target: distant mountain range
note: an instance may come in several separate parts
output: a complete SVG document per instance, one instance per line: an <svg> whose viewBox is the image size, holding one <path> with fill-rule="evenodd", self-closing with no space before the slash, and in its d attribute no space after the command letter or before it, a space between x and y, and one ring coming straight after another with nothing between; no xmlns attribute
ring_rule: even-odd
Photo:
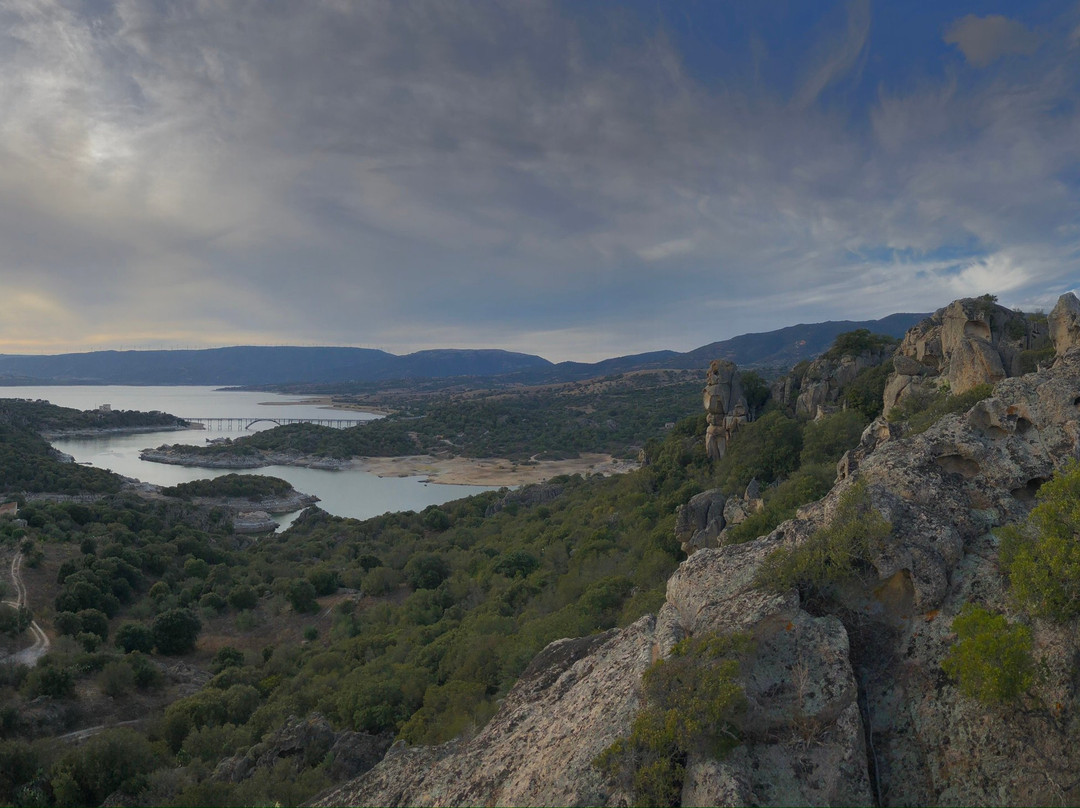
<svg viewBox="0 0 1080 808"><path fill-rule="evenodd" d="M581 379L652 368L695 369L716 358L728 359L742 366L790 366L803 359L815 357L827 349L838 334L860 328L898 337L927 314L894 314L877 321L833 321L792 326L765 333L747 334L706 345L688 352L660 351L613 358L594 363L565 362L556 364L534 355L498 350L428 350L400 356L373 349L338 347L279 347L245 346L196 350L101 351L46 356L0 355L0 385L65 384L195 385L261 385L360 382L453 377L511 377L521 381L552 381Z"/></svg>

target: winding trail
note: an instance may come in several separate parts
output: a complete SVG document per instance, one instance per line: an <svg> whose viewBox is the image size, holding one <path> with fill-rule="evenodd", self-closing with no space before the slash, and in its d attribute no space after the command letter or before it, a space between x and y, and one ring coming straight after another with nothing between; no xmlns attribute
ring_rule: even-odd
<svg viewBox="0 0 1080 808"><path fill-rule="evenodd" d="M0 662L6 662L25 665L31 667L35 666L43 655L48 652L51 645L50 640L36 621L32 620L28 629L35 640L31 646L6 657L0 658ZM4 600L3 603L17 608L28 605L27 592L21 577L21 567L23 556L21 552L17 552L12 560L10 568L10 576L15 588L15 600Z"/></svg>

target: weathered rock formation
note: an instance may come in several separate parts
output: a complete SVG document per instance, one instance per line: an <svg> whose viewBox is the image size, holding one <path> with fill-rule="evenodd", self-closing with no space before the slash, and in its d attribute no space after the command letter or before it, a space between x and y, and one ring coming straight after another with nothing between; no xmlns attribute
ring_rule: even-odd
<svg viewBox="0 0 1080 808"><path fill-rule="evenodd" d="M1060 297L1048 318L1050 336L1055 348L1056 355L1062 356L1071 348L1080 347L1080 301L1072 294L1065 294Z"/></svg>
<svg viewBox="0 0 1080 808"><path fill-rule="evenodd" d="M886 386L884 400L885 413L910 396L934 392L946 381L952 394L961 393L982 384L993 384L1005 378L1020 375L1030 369L1025 361L1050 345L1050 333L1045 319L1010 310L995 303L988 297L957 300L909 330L894 358L895 372ZM1066 298L1076 298L1069 294L1059 301L1058 309Z"/></svg>
<svg viewBox="0 0 1080 808"><path fill-rule="evenodd" d="M716 540L726 524L724 515L726 504L726 498L720 490L714 489L694 496L688 502L677 509L675 532L676 539L680 542L683 552L689 555L699 549L716 546Z"/></svg>
<svg viewBox="0 0 1080 808"><path fill-rule="evenodd" d="M963 414L947 416L919 436L897 438L884 421L871 424L830 494L769 534L744 544L701 549L688 558L668 582L666 602L659 613L603 635L555 642L536 658L493 720L476 737L435 747L393 748L384 761L362 777L322 796L319 805L626 804L632 798L590 764L613 740L628 733L639 704L641 675L652 661L667 654L680 637L715 632L748 632L756 642L739 679L749 702L740 746L723 761L697 755L688 760L681 801L687 805L809 804L1068 804L1080 801L1080 720L1076 708L1077 631L1034 620L1030 623L1044 670L1029 710L992 709L963 696L939 668L951 641L951 620L968 600L1008 611L1009 603L996 562L997 542L989 529L1024 517L1040 484L1080 453L1080 347L1066 351L1051 370L999 381L992 396ZM799 546L837 519L841 498L857 483L871 507L892 524L891 534L872 561L869 580L841 592L836 603L803 604L797 591L769 592L756 584L757 571L774 548ZM715 529L720 499L699 495L679 515L682 536Z"/></svg>
<svg viewBox="0 0 1080 808"><path fill-rule="evenodd" d="M709 367L703 395L708 424L706 436L706 450L709 458L715 460L722 458L726 451L727 443L741 424L746 422L748 415L748 407L741 385L738 371L735 364L726 360L714 360Z"/></svg>
<svg viewBox="0 0 1080 808"><path fill-rule="evenodd" d="M790 413L806 418L818 418L830 411L839 409L844 391L862 371L875 367L886 361L892 353L892 348L877 350L868 350L858 354L835 357L823 356L805 365L801 365L785 376L778 379L771 387L772 397Z"/></svg>

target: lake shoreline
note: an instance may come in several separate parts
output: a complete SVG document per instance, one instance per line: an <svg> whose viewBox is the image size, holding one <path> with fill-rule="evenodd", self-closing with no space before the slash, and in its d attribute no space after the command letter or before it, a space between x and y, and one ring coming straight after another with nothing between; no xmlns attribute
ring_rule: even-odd
<svg viewBox="0 0 1080 808"><path fill-rule="evenodd" d="M558 460L516 461L502 458L441 457L425 455L339 459L312 456L294 452L266 452L245 456L230 455L210 456L188 453L163 446L141 451L140 458L144 461L199 468L241 470L264 468L268 466L293 466L329 470L360 470L382 477L426 477L425 483L448 485L515 486L541 482L556 476L579 474L600 474L605 476L636 470L640 465L634 461L616 459L610 455L596 453L582 454L577 458Z"/></svg>

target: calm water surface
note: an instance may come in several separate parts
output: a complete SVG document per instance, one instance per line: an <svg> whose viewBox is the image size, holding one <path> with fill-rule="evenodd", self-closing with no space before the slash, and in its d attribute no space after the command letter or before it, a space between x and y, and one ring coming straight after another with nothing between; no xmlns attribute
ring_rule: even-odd
<svg viewBox="0 0 1080 808"><path fill-rule="evenodd" d="M306 397L257 392L217 391L214 387L92 386L36 386L32 387L0 387L0 398L46 399L54 404L85 410L108 404L114 409L148 411L159 410L181 417L299 418L303 417L371 420L379 416L300 403ZM393 511L415 510L489 490L494 487L428 484L423 477L385 478L360 470L331 471L288 466L272 466L243 472L284 478L300 491L320 497L319 507L334 515L364 519ZM52 445L81 461L160 486L230 474L231 470L184 467L141 461L139 450L167 443L203 445L208 438L239 436L274 426L264 421L248 430L193 430L101 436L89 438L55 440ZM291 522L297 514L287 514L276 517L284 526Z"/></svg>

